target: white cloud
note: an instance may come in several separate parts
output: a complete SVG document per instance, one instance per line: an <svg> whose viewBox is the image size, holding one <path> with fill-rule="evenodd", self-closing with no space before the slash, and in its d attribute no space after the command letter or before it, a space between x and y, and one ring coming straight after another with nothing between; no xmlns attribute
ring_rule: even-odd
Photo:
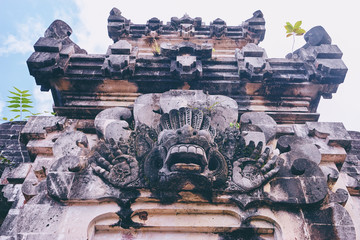
<svg viewBox="0 0 360 240"><path fill-rule="evenodd" d="M23 54L28 53L33 51L33 45L40 36L42 36L46 28L40 19L32 17L25 20L27 21L17 25L15 34L10 34L5 37L1 38L0 49L0 56L8 54L19 53Z"/></svg>
<svg viewBox="0 0 360 240"><path fill-rule="evenodd" d="M107 34L107 18L112 7L116 5L115 1L108 1L102 2L96 1L74 0L79 9L78 16L79 21L73 26L69 25L72 27L74 36L76 36L78 45L89 53L105 53L108 46L113 43Z"/></svg>
<svg viewBox="0 0 360 240"><path fill-rule="evenodd" d="M33 96L35 100L34 106L35 106L34 112L39 113L40 113L43 115L50 115L50 112L52 112L53 99L52 98L51 92L41 92L39 86L34 86L33 92ZM49 113L44 113L47 112Z"/></svg>
<svg viewBox="0 0 360 240"><path fill-rule="evenodd" d="M5 105L5 102L1 101L0 102L0 115L2 119L2 111Z"/></svg>

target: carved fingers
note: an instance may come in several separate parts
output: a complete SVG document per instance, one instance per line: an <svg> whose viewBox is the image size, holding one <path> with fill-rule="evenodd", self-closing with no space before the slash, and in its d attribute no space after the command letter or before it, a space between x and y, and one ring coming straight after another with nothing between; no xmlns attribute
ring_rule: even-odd
<svg viewBox="0 0 360 240"><path fill-rule="evenodd" d="M94 172L105 180L109 182L113 185L117 187L124 187L130 183L134 182L138 177L138 173L139 169L137 160L132 156L125 154L124 155L115 142L116 141L110 140L100 145L94 153L92 157L93 161L91 165Z"/></svg>
<svg viewBox="0 0 360 240"><path fill-rule="evenodd" d="M262 168L264 164L267 160L269 157L270 149L267 147L257 160L256 167L257 165L257 167L262 169Z"/></svg>
<svg viewBox="0 0 360 240"><path fill-rule="evenodd" d="M262 153L261 150L263 146L261 142L255 146L254 142L250 142L246 149L251 152L250 157L244 157L237 160L233 162L233 182L239 186L240 190L244 192L252 190L258 188L271 178L279 171L280 167L279 160L282 159L275 155L270 158L271 149L267 147Z"/></svg>
<svg viewBox="0 0 360 240"><path fill-rule="evenodd" d="M263 174L264 178L265 181L271 178L279 171L280 167L279 160L280 158L276 155L275 155L261 168L261 171L264 175Z"/></svg>
<svg viewBox="0 0 360 240"><path fill-rule="evenodd" d="M112 167L111 163L103 157L98 154L98 157L96 159L96 163L92 163L91 166L95 172L99 175L104 176L102 177L107 178L109 174L109 172Z"/></svg>

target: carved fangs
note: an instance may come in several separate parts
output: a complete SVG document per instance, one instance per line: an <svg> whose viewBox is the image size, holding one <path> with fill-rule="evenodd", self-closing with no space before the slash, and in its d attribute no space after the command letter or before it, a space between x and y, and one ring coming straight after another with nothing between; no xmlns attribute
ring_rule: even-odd
<svg viewBox="0 0 360 240"><path fill-rule="evenodd" d="M184 171L199 172L203 172L207 163L207 158L204 150L201 146L186 144L179 144L181 145L176 145L170 148L167 155L166 161L169 171Z"/></svg>

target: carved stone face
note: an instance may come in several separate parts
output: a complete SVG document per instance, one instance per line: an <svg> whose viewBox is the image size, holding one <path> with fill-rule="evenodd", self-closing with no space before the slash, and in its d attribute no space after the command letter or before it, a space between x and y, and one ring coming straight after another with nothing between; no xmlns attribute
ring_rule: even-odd
<svg viewBox="0 0 360 240"><path fill-rule="evenodd" d="M151 152L145 161L144 170L145 175L149 178L151 184L161 189L180 190L209 189L213 185L219 185L225 182L228 170L226 162L224 158L218 150L217 146L214 142L214 137L211 131L208 116L204 115L202 111L183 108L179 110L173 110L167 115L163 115L161 122L161 127L164 128L159 134L157 144Z"/></svg>

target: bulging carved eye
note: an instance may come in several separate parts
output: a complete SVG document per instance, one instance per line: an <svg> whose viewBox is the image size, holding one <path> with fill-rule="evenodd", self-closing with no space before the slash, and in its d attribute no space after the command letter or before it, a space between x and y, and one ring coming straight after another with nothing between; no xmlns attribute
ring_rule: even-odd
<svg viewBox="0 0 360 240"><path fill-rule="evenodd" d="M196 132L195 130L193 133L194 136L198 134L197 130Z"/></svg>
<svg viewBox="0 0 360 240"><path fill-rule="evenodd" d="M177 133L179 135L183 134L182 133L181 130L177 130L176 134Z"/></svg>

